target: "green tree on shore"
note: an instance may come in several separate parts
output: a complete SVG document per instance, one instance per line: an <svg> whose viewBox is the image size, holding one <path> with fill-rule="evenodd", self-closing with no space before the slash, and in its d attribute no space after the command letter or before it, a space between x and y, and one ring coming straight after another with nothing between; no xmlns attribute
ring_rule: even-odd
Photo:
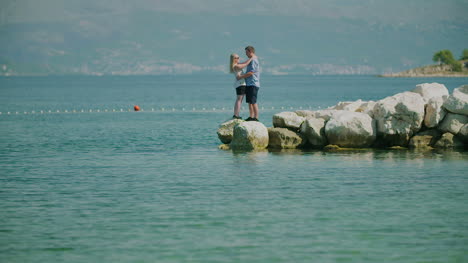
<svg viewBox="0 0 468 263"><path fill-rule="evenodd" d="M451 62L455 61L455 60L451 51L449 50L443 50L436 52L433 57L433 61L436 62L446 64L451 64Z"/></svg>
<svg viewBox="0 0 468 263"><path fill-rule="evenodd" d="M462 67L461 63L454 58L452 52L449 50L442 50L437 52L436 52L433 57L433 61L435 62L451 65L453 71L458 71L458 72L462 71Z"/></svg>
<svg viewBox="0 0 468 263"><path fill-rule="evenodd" d="M467 60L468 58L468 49L464 49L462 53L462 55L460 59L463 60Z"/></svg>

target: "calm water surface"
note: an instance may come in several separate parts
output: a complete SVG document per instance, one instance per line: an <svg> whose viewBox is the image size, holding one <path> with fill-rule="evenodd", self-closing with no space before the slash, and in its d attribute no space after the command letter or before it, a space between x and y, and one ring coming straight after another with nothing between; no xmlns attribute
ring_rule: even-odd
<svg viewBox="0 0 468 263"><path fill-rule="evenodd" d="M180 77L164 76L160 77L74 77L0 78L0 220L0 262L468 262L468 153L464 151L435 151L431 152L374 150L331 153L316 151L281 151L235 152L218 150L217 126L230 117L234 98L230 78L222 76L196 76ZM375 100L411 89L418 83L437 82L445 84L450 90L467 83L468 79L385 79L368 76L350 77L264 76L260 99L261 121L271 127L271 116L283 107L323 108L345 100ZM145 112L127 112L137 103ZM75 109L88 111L83 113L69 113Z"/></svg>

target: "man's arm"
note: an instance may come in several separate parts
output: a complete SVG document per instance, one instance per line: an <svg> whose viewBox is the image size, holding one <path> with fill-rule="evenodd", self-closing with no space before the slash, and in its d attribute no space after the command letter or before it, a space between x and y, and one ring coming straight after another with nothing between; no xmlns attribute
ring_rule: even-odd
<svg viewBox="0 0 468 263"><path fill-rule="evenodd" d="M253 72L248 72L242 75L238 75L236 78L239 80L245 78L247 78L253 75L255 73Z"/></svg>
<svg viewBox="0 0 468 263"><path fill-rule="evenodd" d="M235 67L235 68L239 69L243 69L244 68L250 63L253 58L250 58L244 62L236 64Z"/></svg>
<svg viewBox="0 0 468 263"><path fill-rule="evenodd" d="M236 78L239 80L245 78L247 78L253 75L258 69L258 64L254 64L253 66L253 70L245 73L246 74L240 75L239 74ZM253 56L251 59L255 58L257 56ZM252 63L254 63L253 61Z"/></svg>

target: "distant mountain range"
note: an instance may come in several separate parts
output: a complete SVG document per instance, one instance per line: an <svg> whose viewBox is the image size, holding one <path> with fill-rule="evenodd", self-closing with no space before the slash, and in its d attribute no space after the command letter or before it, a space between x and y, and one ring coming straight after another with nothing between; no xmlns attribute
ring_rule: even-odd
<svg viewBox="0 0 468 263"><path fill-rule="evenodd" d="M126 16L92 16L63 22L0 24L0 75L63 75L74 74L97 75L136 75L223 73L227 72L229 54L235 52L245 57L243 49L246 45L254 45L261 60L264 73L271 74L375 74L396 72L430 63L433 53L442 49L450 49L456 55L467 46L468 27L464 24L446 23L413 25L387 24L356 19L259 16L233 16L193 14L169 14L138 10Z"/></svg>

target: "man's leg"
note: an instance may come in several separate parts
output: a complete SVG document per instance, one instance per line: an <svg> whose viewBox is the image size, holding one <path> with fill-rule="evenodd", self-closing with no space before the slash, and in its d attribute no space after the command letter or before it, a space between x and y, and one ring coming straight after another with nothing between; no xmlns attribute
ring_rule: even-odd
<svg viewBox="0 0 468 263"><path fill-rule="evenodd" d="M251 86L247 86L246 89L246 101L249 105L249 116L250 118L254 118L254 115L252 103L253 89L255 87Z"/></svg>
<svg viewBox="0 0 468 263"><path fill-rule="evenodd" d="M258 119L259 115L258 103L257 105L257 103L255 104L250 104L252 105L252 109L254 117L252 117Z"/></svg>
<svg viewBox="0 0 468 263"><path fill-rule="evenodd" d="M258 119L259 115L258 105L257 103L257 99L259 87L253 87L252 90L252 106L253 118Z"/></svg>
<svg viewBox="0 0 468 263"><path fill-rule="evenodd" d="M254 107L255 104L249 104L249 114L251 118L255 118L255 114Z"/></svg>

